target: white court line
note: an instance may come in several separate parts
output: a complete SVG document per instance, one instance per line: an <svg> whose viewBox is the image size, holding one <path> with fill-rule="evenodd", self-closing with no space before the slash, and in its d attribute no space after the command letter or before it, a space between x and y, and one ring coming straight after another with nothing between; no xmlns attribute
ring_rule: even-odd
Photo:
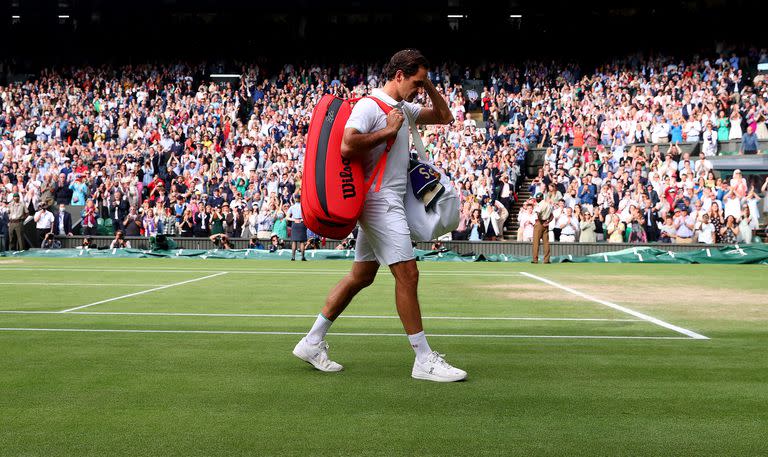
<svg viewBox="0 0 768 457"><path fill-rule="evenodd" d="M31 268L27 267L11 268L4 268L0 267L0 271L72 271L95 272L143 273L177 273L200 272L212 272L218 270L210 269L154 269L134 268L124 269L90 268ZM328 269L314 269L310 270L292 269L269 269L260 268L256 269L228 269L229 274L236 274L240 273L247 274L272 273L291 274L305 275L309 274L322 275L328 275L345 274L349 272L349 269L340 269L336 270ZM506 277L515 277L520 276L520 273L514 272L504 272L460 271L422 271L419 272L421 276L483 276ZM377 274L391 277L390 272L386 269L380 269Z"/></svg>
<svg viewBox="0 0 768 457"><path fill-rule="evenodd" d="M609 307L616 310L629 314L636 317L682 334L694 339L708 339L710 338L692 331L666 322L656 318L617 304L591 296L582 292L560 284L548 279L525 272L519 272L523 275L545 283L586 299Z"/></svg>
<svg viewBox="0 0 768 457"><path fill-rule="evenodd" d="M219 272L219 273L184 281L157 287L150 289L103 300L88 304L60 311L58 313L65 313L85 308L96 305L127 298L144 294L151 292L165 289L186 284L211 278L227 274L227 272Z"/></svg>
<svg viewBox="0 0 768 457"><path fill-rule="evenodd" d="M0 285L33 285L56 286L98 286L119 287L123 287L143 286L145 287L160 286L163 284L149 284L139 283L127 284L105 283L73 283L65 282L61 283L49 282L0 282Z"/></svg>
<svg viewBox="0 0 768 457"><path fill-rule="evenodd" d="M83 312L73 311L66 314L73 315L115 315L138 316L180 316L203 317L221 317L274 318L316 318L318 314L234 314L212 313L186 313L164 312ZM619 322L643 322L639 319L619 319L597 318L519 317L480 317L458 316L422 316L423 320L469 320L492 321L584 321ZM379 315L342 315L341 319L399 319L399 316ZM61 314L61 311L36 311L9 310L0 312L0 314Z"/></svg>
<svg viewBox="0 0 768 457"><path fill-rule="evenodd" d="M198 334L248 335L287 335L304 336L307 332L258 331L226 331L204 330L155 330L133 329L88 329L66 328L0 328L0 331L15 332L13 331L62 332L122 333ZM430 338L434 337L457 338L484 338L507 339L529 338L542 339L618 339L641 340L689 340L693 338L666 336L623 336L601 335L524 335L464 334L429 334ZM329 333L328 336L388 337L402 337L406 335L399 333L361 333L342 332L338 333Z"/></svg>

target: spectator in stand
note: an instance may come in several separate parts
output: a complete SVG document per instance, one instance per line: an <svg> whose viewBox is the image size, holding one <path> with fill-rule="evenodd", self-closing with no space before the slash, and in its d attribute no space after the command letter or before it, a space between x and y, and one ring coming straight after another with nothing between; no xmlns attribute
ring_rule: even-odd
<svg viewBox="0 0 768 457"><path fill-rule="evenodd" d="M53 228L52 228L54 235L63 236L72 236L72 215L67 211L67 207L61 202L59 205L59 210L53 223Z"/></svg>
<svg viewBox="0 0 768 457"><path fill-rule="evenodd" d="M5 200L0 199L0 252L4 252L7 250L8 242L9 224L8 213L8 209L7 204Z"/></svg>
<svg viewBox="0 0 768 457"><path fill-rule="evenodd" d="M142 219L142 227L144 231L144 236L149 237L156 237L159 232L160 234L161 224L160 218L155 215L153 209L149 208Z"/></svg>
<svg viewBox="0 0 768 457"><path fill-rule="evenodd" d="M97 220L97 210L92 199L89 198L85 203L85 207L81 214L82 219L81 222L81 226L83 230L83 234L87 236L92 236L96 234L98 225Z"/></svg>
<svg viewBox="0 0 768 457"><path fill-rule="evenodd" d="M579 228L579 237L578 241L584 243L596 243L596 225L594 219L594 217L589 210L584 210L581 215L580 219Z"/></svg>
<svg viewBox="0 0 768 457"><path fill-rule="evenodd" d="M740 150L740 154L749 155L759 154L760 153L757 135L755 133L755 127L752 125L748 125L747 133L743 135Z"/></svg>
<svg viewBox="0 0 768 457"><path fill-rule="evenodd" d="M122 221L122 225L124 228L124 232L125 236L132 237L136 237L141 236L142 226L142 221L140 216L137 212L136 207L130 206L128 216Z"/></svg>
<svg viewBox="0 0 768 457"><path fill-rule="evenodd" d="M725 222L720 230L720 242L722 243L731 245L736 244L739 234L739 228L733 215L730 215L725 218Z"/></svg>
<svg viewBox="0 0 768 457"><path fill-rule="evenodd" d="M183 213L182 220L179 224L179 232L181 237L194 237L195 217L192 211L188 209Z"/></svg>
<svg viewBox="0 0 768 457"><path fill-rule="evenodd" d="M46 235L51 232L55 218L53 214L49 211L45 202L41 202L37 211L34 216L34 220L36 224L37 238L38 236L37 242L41 245Z"/></svg>
<svg viewBox="0 0 768 457"><path fill-rule="evenodd" d="M624 237L625 225L620 219L619 215L615 213L609 214L607 218L608 222L607 227L607 236L608 242L613 243L620 243L624 242Z"/></svg>

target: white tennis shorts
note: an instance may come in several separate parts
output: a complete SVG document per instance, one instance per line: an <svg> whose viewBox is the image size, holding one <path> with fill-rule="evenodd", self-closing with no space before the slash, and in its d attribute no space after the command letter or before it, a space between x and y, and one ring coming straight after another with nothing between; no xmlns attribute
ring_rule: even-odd
<svg viewBox="0 0 768 457"><path fill-rule="evenodd" d="M367 199L364 210L359 222L360 227L357 238L355 250L355 261L376 261L380 264L388 266L400 262L415 259L409 229L406 219L404 201L395 199Z"/></svg>

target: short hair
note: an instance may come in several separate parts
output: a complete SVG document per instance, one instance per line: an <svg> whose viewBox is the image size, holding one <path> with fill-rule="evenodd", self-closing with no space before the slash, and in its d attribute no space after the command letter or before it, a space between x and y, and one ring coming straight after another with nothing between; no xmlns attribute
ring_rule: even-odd
<svg viewBox="0 0 768 457"><path fill-rule="evenodd" d="M420 51L413 49L400 50L392 56L389 61L384 67L383 72L384 77L389 81L394 80L398 70L401 70L407 78L416 74L420 67L429 68L429 61L424 57Z"/></svg>

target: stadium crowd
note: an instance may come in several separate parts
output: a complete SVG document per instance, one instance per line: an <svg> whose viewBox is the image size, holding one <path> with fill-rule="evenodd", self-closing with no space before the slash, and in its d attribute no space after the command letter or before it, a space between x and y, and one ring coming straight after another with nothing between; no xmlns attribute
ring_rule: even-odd
<svg viewBox="0 0 768 457"><path fill-rule="evenodd" d="M452 125L423 128L423 140L431 160L453 180L463 197L461 221L453 239L501 240L509 216L521 222L517 240L531 239L533 202L525 202L519 214L510 214L522 184L526 156L531 148L546 148L545 162L530 186L531 194L542 193L555 208L550 238L563 241L749 242L765 206L768 181L755 183L737 173L730 179L716 178L710 159L722 141L740 140L742 154L762 153L757 140L768 139L768 84L760 78L747 81L737 55L676 61L670 58L632 58L586 71L576 65L539 62L466 68L454 63L432 68L429 75L456 117ZM242 65L240 82L215 83L207 79L206 65L177 64L82 67L43 70L35 79L0 87L0 236L18 243L21 222L33 216L41 241L49 233L71 235L73 219L65 205L82 206L82 234L95 235L100 222L129 237L163 234L185 237L223 234L233 237L286 240L290 228L285 216L300 194L304 141L313 107L325 92L347 97L364 95L382 83L378 65L298 66L288 64L271 73L256 65ZM701 153L694 157L680 151L682 142L701 142ZM462 81L472 79L486 81L484 90L463 90ZM766 51L751 51L751 60L768 60ZM654 143L650 153L637 143ZM429 103L424 93L415 102ZM482 119L472 117L471 111L482 113Z"/></svg>

